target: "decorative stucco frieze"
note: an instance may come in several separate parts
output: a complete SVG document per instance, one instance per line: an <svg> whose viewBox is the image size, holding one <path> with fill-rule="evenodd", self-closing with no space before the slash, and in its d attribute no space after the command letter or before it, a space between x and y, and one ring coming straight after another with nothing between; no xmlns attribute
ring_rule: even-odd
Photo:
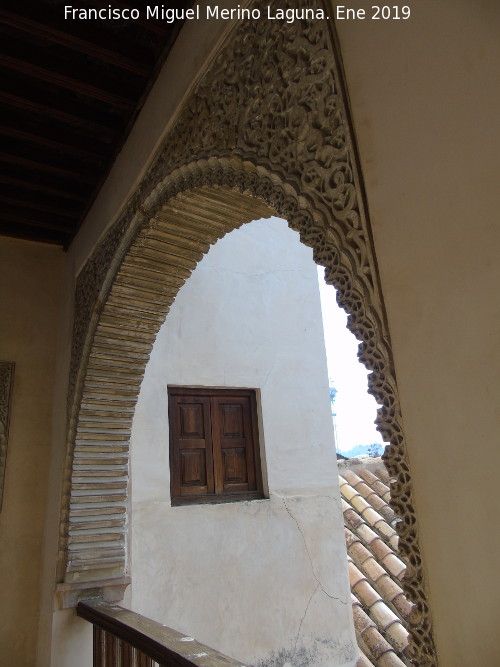
<svg viewBox="0 0 500 667"><path fill-rule="evenodd" d="M212 243L245 222L275 213L287 219L305 244L313 248L314 261L325 267L325 279L337 289L339 304L349 313L348 326L360 342L358 358L370 370L369 390L381 405L376 422L387 444L384 459L393 479L391 504L403 521L399 521L400 551L408 565L403 587L415 606L411 618L411 654L414 664L433 665L435 660L406 452L392 356L356 151L350 125L338 55L329 21L313 19L291 23L276 21L244 22L238 25L189 98L125 211L96 249L79 276L77 286L69 402L68 455L62 508L59 580L71 588L125 577L127 572L127 495L129 439L135 403L154 339L177 292ZM293 7L321 8L323 3L295 0Z"/></svg>
<svg viewBox="0 0 500 667"><path fill-rule="evenodd" d="M6 465L9 427L10 407L15 364L12 362L0 362L0 511L2 507Z"/></svg>

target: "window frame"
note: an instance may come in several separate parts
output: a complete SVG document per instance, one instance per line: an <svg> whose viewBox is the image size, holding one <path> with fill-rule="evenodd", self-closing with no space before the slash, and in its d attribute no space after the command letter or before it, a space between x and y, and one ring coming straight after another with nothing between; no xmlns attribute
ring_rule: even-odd
<svg viewBox="0 0 500 667"><path fill-rule="evenodd" d="M169 456L170 470L170 494L172 507L201 504L214 504L265 499L262 470L260 438L259 439L257 389L232 387L220 388L168 385ZM214 436L214 430L218 424L219 416L213 413L213 402L220 398L248 398L251 441L251 452L255 482L255 489L235 492L215 491L218 477L220 487L223 470L220 444ZM180 450L174 433L173 408L174 401L179 397L191 397L208 399L203 402L210 405L209 430L206 429L210 449L206 450L206 460L207 486L214 485L213 493L186 495L177 495L176 490L181 487L175 485L180 481L181 469L179 454Z"/></svg>

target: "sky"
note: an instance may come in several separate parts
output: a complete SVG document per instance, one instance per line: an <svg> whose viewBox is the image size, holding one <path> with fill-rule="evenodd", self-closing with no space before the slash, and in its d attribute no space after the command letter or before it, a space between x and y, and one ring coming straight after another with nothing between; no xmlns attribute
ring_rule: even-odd
<svg viewBox="0 0 500 667"><path fill-rule="evenodd" d="M367 371L357 358L357 340L346 328L347 316L344 311L337 306L334 288L325 284L323 277L324 269L318 266L318 272L329 376L337 391L334 407L336 414L337 449L344 453L357 445L382 444L382 440L373 423L376 416L377 405L375 399L367 393Z"/></svg>

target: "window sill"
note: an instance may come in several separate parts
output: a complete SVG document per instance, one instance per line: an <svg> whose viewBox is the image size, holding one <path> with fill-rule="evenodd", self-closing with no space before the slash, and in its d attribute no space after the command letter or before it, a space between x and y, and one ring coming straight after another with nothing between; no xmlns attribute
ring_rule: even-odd
<svg viewBox="0 0 500 667"><path fill-rule="evenodd" d="M171 498L171 503L172 507L180 506L206 504L217 504L237 502L246 501L266 499L266 497L262 491L253 491L251 492L235 493L231 493L220 495L188 496L180 497Z"/></svg>

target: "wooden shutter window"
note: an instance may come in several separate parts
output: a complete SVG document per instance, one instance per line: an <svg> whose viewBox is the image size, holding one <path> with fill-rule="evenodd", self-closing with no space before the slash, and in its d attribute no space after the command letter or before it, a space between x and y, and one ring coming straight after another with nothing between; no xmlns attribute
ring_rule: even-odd
<svg viewBox="0 0 500 667"><path fill-rule="evenodd" d="M246 500L264 497L263 491L258 442L256 401L255 390L198 389L172 387L168 389L169 397L171 492L172 505L200 503L227 502L237 500Z"/></svg>
<svg viewBox="0 0 500 667"><path fill-rule="evenodd" d="M173 401L174 409L170 411L170 426L171 440L177 444L171 450L171 468L177 472L172 478L172 496L203 495L214 492L214 486L210 418L210 398L196 397L175 396Z"/></svg>

